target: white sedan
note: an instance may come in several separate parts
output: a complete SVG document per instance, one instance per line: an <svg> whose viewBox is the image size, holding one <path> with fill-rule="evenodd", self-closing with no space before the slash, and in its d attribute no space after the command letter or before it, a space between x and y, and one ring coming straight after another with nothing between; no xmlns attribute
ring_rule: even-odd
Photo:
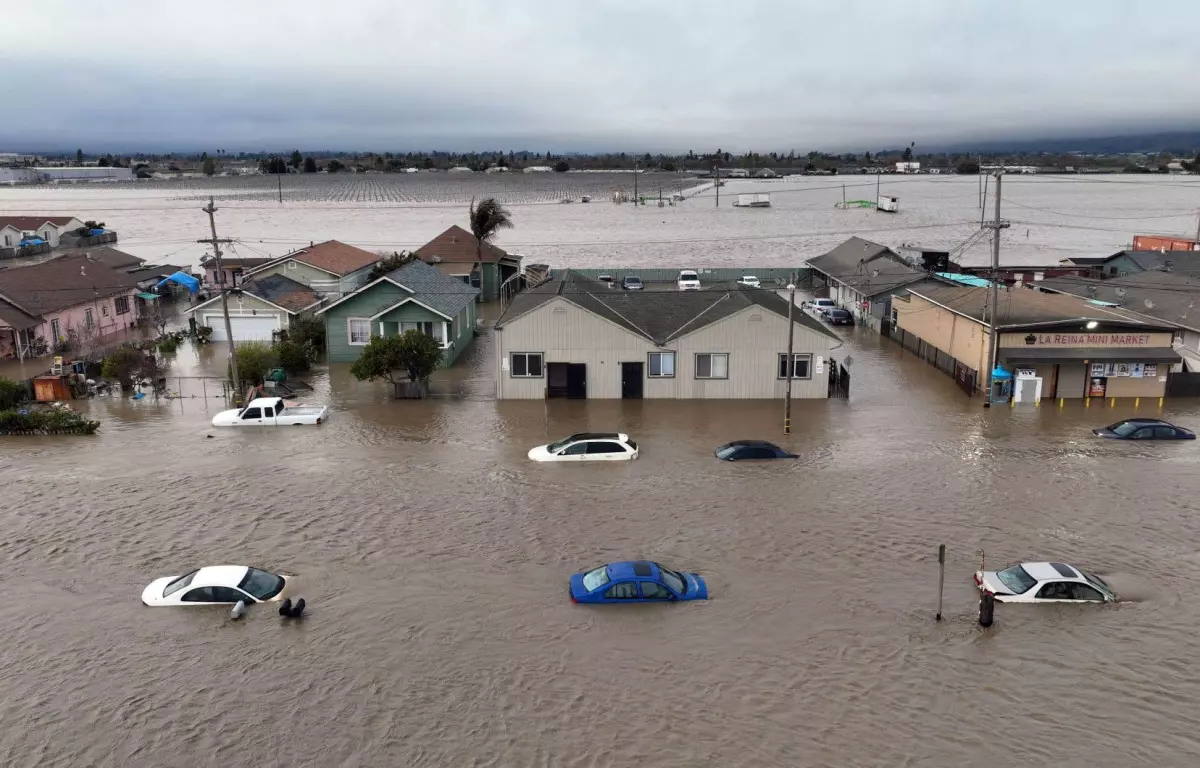
<svg viewBox="0 0 1200 768"><path fill-rule="evenodd" d="M743 275L737 282L742 285L750 287L760 288L761 286L760 280L754 275Z"/></svg>
<svg viewBox="0 0 1200 768"><path fill-rule="evenodd" d="M535 447L528 452L528 456L531 460L539 462L598 461L633 460L639 456L639 446L624 433L579 433L554 443Z"/></svg>
<svg viewBox="0 0 1200 768"><path fill-rule="evenodd" d="M977 571L974 576L975 583L981 591L993 594L996 601L1020 603L1081 602L1113 602L1119 600L1116 592L1100 577L1067 564L1054 562L1028 562L1018 564L997 572Z"/></svg>
<svg viewBox="0 0 1200 768"><path fill-rule="evenodd" d="M235 565L221 565L201 568L180 576L170 576L156 579L145 588L142 594L142 602L149 606L192 606L222 604L233 604L243 600L247 605L258 602L276 602L282 598L289 577L250 567Z"/></svg>

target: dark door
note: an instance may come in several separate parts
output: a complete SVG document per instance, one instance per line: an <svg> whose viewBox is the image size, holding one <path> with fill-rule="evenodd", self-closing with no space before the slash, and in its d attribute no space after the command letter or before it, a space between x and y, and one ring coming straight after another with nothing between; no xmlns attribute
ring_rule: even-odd
<svg viewBox="0 0 1200 768"><path fill-rule="evenodd" d="M566 396L571 399L586 399L586 364L567 364L567 392Z"/></svg>
<svg viewBox="0 0 1200 768"><path fill-rule="evenodd" d="M622 399L643 399L644 362L621 362L621 369Z"/></svg>
<svg viewBox="0 0 1200 768"><path fill-rule="evenodd" d="M546 367L547 379L547 398L557 398L586 399L586 364L554 363L548 363Z"/></svg>
<svg viewBox="0 0 1200 768"><path fill-rule="evenodd" d="M564 398L568 396L568 364L562 363L548 363L546 366L547 384L547 398Z"/></svg>

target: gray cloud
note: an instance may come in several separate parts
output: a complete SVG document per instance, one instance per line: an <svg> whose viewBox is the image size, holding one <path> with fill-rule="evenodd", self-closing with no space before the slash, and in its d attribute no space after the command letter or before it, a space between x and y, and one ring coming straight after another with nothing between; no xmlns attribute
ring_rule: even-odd
<svg viewBox="0 0 1200 768"><path fill-rule="evenodd" d="M850 149L1035 135L1094 135L1126 130L1187 128L1200 125L1200 82L1193 75L1200 5L1189 0L1161 0L1152 14L1119 0L981 3L946 0L791 2L764 0L669 0L665 2L513 0L316 1L312 0L212 0L204 4L111 0L100 15L84 0L19 0L6 11L9 29L53 30L53 34L11 35L0 55L0 147L40 149L83 145L91 150L149 148L278 149L284 147L364 149L705 150Z"/></svg>

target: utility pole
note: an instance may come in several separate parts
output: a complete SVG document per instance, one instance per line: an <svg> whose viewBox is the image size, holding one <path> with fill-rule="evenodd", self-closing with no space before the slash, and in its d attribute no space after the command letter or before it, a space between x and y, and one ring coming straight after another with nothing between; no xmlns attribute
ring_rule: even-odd
<svg viewBox="0 0 1200 768"><path fill-rule="evenodd" d="M977 175L978 197L979 208L982 210L984 206L982 159L981 154L977 156Z"/></svg>
<svg viewBox="0 0 1200 768"><path fill-rule="evenodd" d="M880 185L882 170L878 168L876 170L877 183L876 200L877 208L878 208L880 196Z"/></svg>
<svg viewBox="0 0 1200 768"><path fill-rule="evenodd" d="M638 177L639 163L635 160L634 179L634 202L635 208L638 204Z"/></svg>
<svg viewBox="0 0 1200 768"><path fill-rule="evenodd" d="M199 243L208 243L212 244L216 273L223 279L220 285L221 295L221 302L226 334L229 345L229 363L234 384L235 402L240 399L241 394L239 390L241 385L237 364L228 306L228 293L221 264L221 256L220 243L228 243L233 241L227 239L223 240L218 238L215 223L215 213L217 209L210 195L210 202L203 210L208 216L210 221L211 239L200 239Z"/></svg>
<svg viewBox="0 0 1200 768"><path fill-rule="evenodd" d="M1196 239L1197 243L1200 243L1200 212L1198 212L1197 220L1197 224Z"/></svg>
<svg viewBox="0 0 1200 768"><path fill-rule="evenodd" d="M715 178L714 187L716 195L716 207L719 207L720 184L719 165L719 160L718 164L714 165L714 176Z"/></svg>
<svg viewBox="0 0 1200 768"><path fill-rule="evenodd" d="M983 406L991 407L993 394L993 374L996 364L996 354L998 330L998 283L1001 230L1008 227L1009 223L1001 220L1001 185L1003 169L996 170L995 205L994 221L985 226L993 230L991 281L989 319L989 339L986 378L987 388L987 398Z"/></svg>
<svg viewBox="0 0 1200 768"><path fill-rule="evenodd" d="M283 202L282 197L281 178L281 174L279 172L279 166L276 166L277 174L276 172L277 180L278 194L279 202L282 203Z"/></svg>
<svg viewBox="0 0 1200 768"><path fill-rule="evenodd" d="M786 385L784 419L784 435L791 435L791 408L792 382L794 371L794 328L793 315L795 307L796 276L794 272L790 275L790 281L787 287L789 292L788 321L788 340L786 366Z"/></svg>

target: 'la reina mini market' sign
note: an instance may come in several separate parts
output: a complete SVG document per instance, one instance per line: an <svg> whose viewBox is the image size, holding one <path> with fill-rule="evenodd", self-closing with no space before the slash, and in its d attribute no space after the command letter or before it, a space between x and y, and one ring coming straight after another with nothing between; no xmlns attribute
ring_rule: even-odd
<svg viewBox="0 0 1200 768"><path fill-rule="evenodd" d="M1105 333L1070 332L1051 332L1053 333L1004 334L1001 342L1003 346L1020 346L1046 348L1081 347L1098 347L1102 348L1123 347L1148 347L1171 346L1171 333L1131 333L1127 332Z"/></svg>

